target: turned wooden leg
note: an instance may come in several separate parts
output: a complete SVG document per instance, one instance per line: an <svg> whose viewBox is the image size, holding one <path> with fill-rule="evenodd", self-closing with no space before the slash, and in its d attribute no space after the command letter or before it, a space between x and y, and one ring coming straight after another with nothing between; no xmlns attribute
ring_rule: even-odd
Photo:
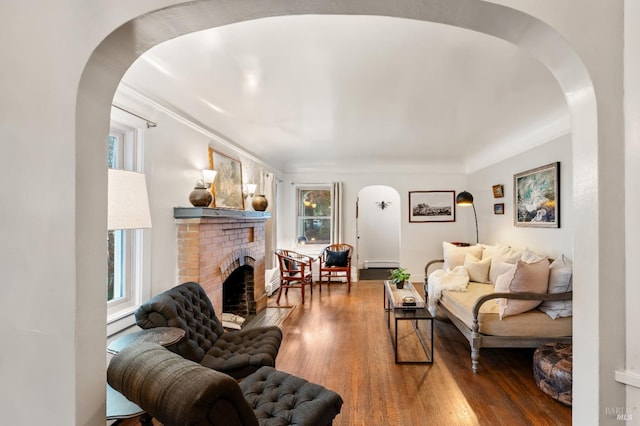
<svg viewBox="0 0 640 426"><path fill-rule="evenodd" d="M473 373L477 373L478 369L479 360L480 354L480 350L475 348L474 347L471 351L472 369Z"/></svg>

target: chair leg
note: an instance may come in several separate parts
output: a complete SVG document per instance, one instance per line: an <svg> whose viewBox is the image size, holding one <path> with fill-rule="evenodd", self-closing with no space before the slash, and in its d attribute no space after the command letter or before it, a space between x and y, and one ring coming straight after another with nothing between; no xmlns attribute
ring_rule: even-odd
<svg viewBox="0 0 640 426"><path fill-rule="evenodd" d="M302 304L304 304L305 300L305 287L304 283L299 287L301 288L301 292Z"/></svg>
<svg viewBox="0 0 640 426"><path fill-rule="evenodd" d="M285 285L284 282L281 282L280 288L278 290L278 295L277 302L275 303L279 304L280 298L281 297L284 285Z"/></svg>

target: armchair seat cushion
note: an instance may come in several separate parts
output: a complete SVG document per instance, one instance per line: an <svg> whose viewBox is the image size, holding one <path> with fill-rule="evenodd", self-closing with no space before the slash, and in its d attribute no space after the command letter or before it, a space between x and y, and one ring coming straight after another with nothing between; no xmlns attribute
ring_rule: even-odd
<svg viewBox="0 0 640 426"><path fill-rule="evenodd" d="M242 330L233 332L223 333L209 350L205 354L199 364L220 371L234 371L236 376L244 376L245 369L248 374L265 365L274 366L282 336L281 330L276 326Z"/></svg>

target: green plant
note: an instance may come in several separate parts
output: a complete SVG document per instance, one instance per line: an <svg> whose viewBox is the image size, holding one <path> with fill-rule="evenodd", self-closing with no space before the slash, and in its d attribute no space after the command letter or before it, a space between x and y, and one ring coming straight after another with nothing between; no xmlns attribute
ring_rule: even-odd
<svg viewBox="0 0 640 426"><path fill-rule="evenodd" d="M401 283L410 279L410 273L404 268L398 268L393 270L392 269L389 279L395 284Z"/></svg>

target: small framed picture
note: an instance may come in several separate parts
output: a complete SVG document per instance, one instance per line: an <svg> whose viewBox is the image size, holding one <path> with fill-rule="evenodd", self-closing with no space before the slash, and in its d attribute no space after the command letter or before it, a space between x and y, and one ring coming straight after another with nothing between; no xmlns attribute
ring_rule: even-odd
<svg viewBox="0 0 640 426"><path fill-rule="evenodd" d="M497 215L503 215L504 213L504 203L497 203L495 204L494 205L494 214Z"/></svg>
<svg viewBox="0 0 640 426"><path fill-rule="evenodd" d="M448 190L446 191L413 191L409 192L409 222L455 222L455 191Z"/></svg>
<svg viewBox="0 0 640 426"><path fill-rule="evenodd" d="M503 198L504 196L504 188L502 184L492 185L493 194L494 198Z"/></svg>

